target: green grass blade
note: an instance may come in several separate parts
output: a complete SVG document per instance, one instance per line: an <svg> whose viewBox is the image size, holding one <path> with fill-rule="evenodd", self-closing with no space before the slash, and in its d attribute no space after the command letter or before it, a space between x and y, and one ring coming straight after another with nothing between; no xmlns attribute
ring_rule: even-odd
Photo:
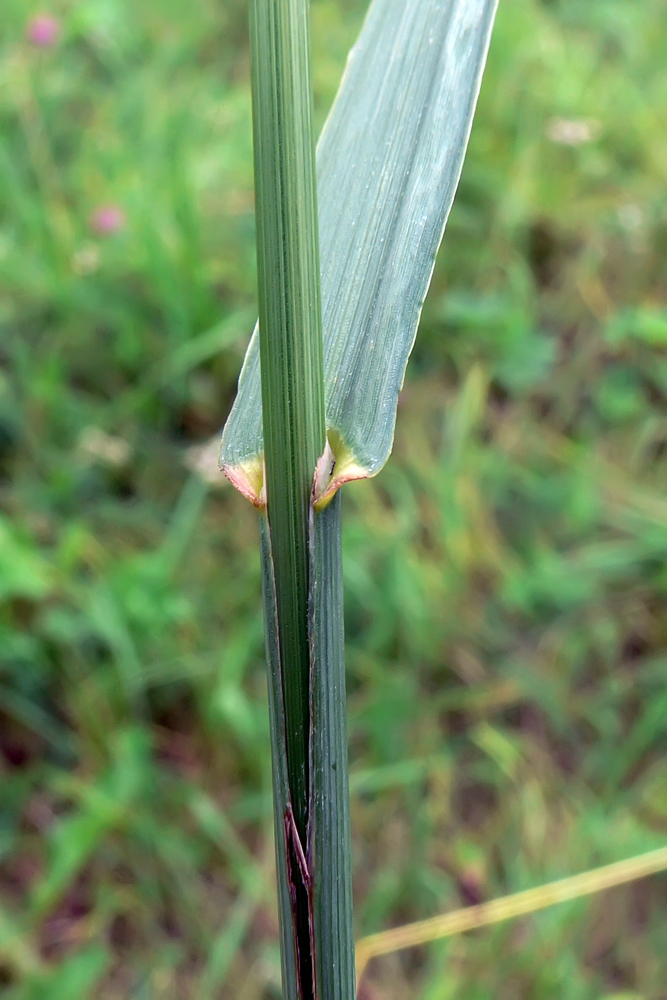
<svg viewBox="0 0 667 1000"><path fill-rule="evenodd" d="M337 462L331 480L323 485L323 492L330 492L347 479L375 475L386 461L392 446L397 400L441 238L460 174L498 0L374 0L318 145L318 187L322 281L326 424ZM221 463L227 474L254 502L260 504L262 439L258 347L256 335L251 342L239 383L239 392L223 436Z"/></svg>

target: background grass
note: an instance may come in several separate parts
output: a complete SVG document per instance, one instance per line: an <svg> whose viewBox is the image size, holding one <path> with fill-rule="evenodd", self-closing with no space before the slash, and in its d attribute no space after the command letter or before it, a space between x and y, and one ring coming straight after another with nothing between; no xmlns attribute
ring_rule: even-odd
<svg viewBox="0 0 667 1000"><path fill-rule="evenodd" d="M215 1000L259 1000L280 995L256 514L215 472L216 447L255 312L255 290L246 10L243 0L83 0L53 4L62 29L57 45L42 50L26 41L26 23L43 8L29 0L5 0L0 17L0 950L0 980L10 1000ZM528 886L661 845L667 831L667 498L667 5L664 0L503 0L469 154L401 402L395 457L377 480L347 488L345 552L356 909L359 934ZM665 878L374 963L364 987L366 1000L666 1000ZM364 11L359 0L315 0L316 107L323 120ZM104 232L104 206L117 208L110 232Z"/></svg>

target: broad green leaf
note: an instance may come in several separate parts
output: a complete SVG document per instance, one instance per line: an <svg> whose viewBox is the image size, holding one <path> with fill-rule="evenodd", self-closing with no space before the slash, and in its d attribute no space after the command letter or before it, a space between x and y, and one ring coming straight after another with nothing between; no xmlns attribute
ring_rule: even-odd
<svg viewBox="0 0 667 1000"><path fill-rule="evenodd" d="M373 0L358 42L352 50L340 89L320 139L317 152L324 351L326 425L332 453L326 476L317 490L323 504L344 481L375 475L385 463L392 448L397 402L437 252L460 175L498 0ZM258 334L254 332L239 381L239 392L222 437L221 466L232 482L258 506L263 506L263 449Z"/></svg>

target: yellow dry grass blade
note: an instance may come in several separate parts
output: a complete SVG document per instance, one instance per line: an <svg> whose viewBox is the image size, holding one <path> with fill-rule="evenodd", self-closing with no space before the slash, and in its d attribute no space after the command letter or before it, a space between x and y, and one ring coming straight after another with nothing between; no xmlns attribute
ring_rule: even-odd
<svg viewBox="0 0 667 1000"><path fill-rule="evenodd" d="M628 859L478 905L464 908L362 938L356 945L357 982L359 982L371 958L430 942L470 930L532 913L557 904L593 894L667 869L667 847L665 847Z"/></svg>

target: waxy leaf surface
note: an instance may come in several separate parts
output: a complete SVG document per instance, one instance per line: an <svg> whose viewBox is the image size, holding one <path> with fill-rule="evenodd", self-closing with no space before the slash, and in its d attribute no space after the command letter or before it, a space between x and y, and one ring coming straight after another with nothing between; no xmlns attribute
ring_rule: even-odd
<svg viewBox="0 0 667 1000"><path fill-rule="evenodd" d="M375 475L384 465L392 448L398 398L445 225L459 179L483 71L497 0L373 0L360 36L351 53L340 88L317 147L318 201L322 287L326 426L332 449L331 468L320 485L320 499L326 499L346 480ZM237 397L223 434L221 464L228 477L258 505L262 505L262 422L258 335L255 330L243 367Z"/></svg>

